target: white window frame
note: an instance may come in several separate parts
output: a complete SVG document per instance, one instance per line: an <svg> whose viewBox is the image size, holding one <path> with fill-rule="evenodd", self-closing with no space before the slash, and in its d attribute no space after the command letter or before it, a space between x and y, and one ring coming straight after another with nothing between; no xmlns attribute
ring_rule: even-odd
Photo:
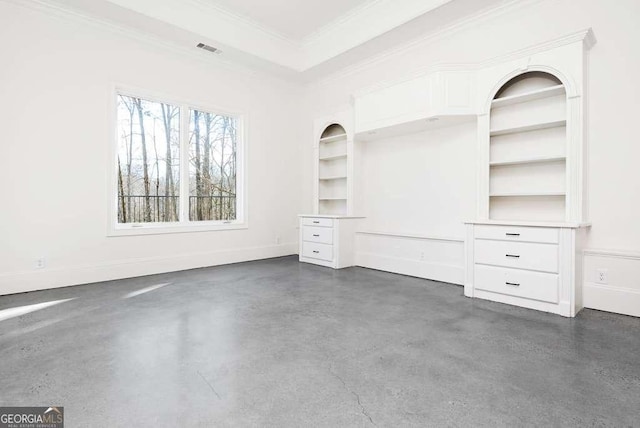
<svg viewBox="0 0 640 428"><path fill-rule="evenodd" d="M247 115L233 110L210 105L204 102L169 96L156 92L119 84L112 84L111 91L109 114L108 186L108 220L107 236L123 236L215 231L248 229L247 168ZM117 158L118 154L117 113L117 103L118 95L135 97L150 101L175 105L180 107L180 222L126 223L118 223L118 215ZM188 220L189 172L188 164L189 154L189 110L196 110L236 118L238 140L236 150L236 220L202 221L192 221Z"/></svg>

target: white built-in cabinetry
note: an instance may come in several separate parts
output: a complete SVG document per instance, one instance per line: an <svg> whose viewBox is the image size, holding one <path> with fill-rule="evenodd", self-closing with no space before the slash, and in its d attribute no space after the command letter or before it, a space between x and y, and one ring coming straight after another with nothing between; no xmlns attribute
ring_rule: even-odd
<svg viewBox="0 0 640 428"><path fill-rule="evenodd" d="M334 115L316 120L314 126L314 153L315 161L314 210L316 214L340 216L352 215L353 211L354 146L353 141L353 113L346 111Z"/></svg>
<svg viewBox="0 0 640 428"><path fill-rule="evenodd" d="M589 29L476 64L440 66L401 81L369 89L353 95L353 108L316 121L314 125L315 180L314 215L301 217L300 260L337 268L354 264L352 240L358 221L354 217L354 190L357 177L355 142L362 144L368 141L473 121L477 122L477 212L474 220L467 223L465 242L465 295L571 316L581 310L581 251L587 226L586 187L587 146L585 141L588 51L596 41ZM321 227L308 221L327 223ZM395 266L393 271L402 271L402 266Z"/></svg>
<svg viewBox="0 0 640 428"><path fill-rule="evenodd" d="M353 266L355 254L355 235L357 224L360 218L356 217L323 215L299 215L300 228L299 255L299 261L338 269Z"/></svg>
<svg viewBox="0 0 640 428"><path fill-rule="evenodd" d="M361 217L353 216L354 205L353 192L355 151L353 141L353 115L351 111L346 111L326 117L317 119L314 124L314 214L299 216L300 237L299 242L299 261L338 269L354 265L355 251L355 234L357 224Z"/></svg>
<svg viewBox="0 0 640 428"><path fill-rule="evenodd" d="M318 210L319 214L346 215L348 208L348 176L350 161L350 154L348 148L348 137L344 128L339 124L330 124L323 132L318 142Z"/></svg>
<svg viewBox="0 0 640 428"><path fill-rule="evenodd" d="M550 312L569 317L575 316L582 307L582 247L586 230L586 166L587 146L584 140L586 122L587 70L587 53L595 41L590 30L565 39L563 44L530 55L481 69L478 73L478 91L480 106L478 122L478 169L479 199L477 219L468 223L466 241L465 295Z"/></svg>
<svg viewBox="0 0 640 428"><path fill-rule="evenodd" d="M496 219L543 221L563 221L566 215L567 165L567 96L564 86L559 79L547 72L525 72L504 85L491 103L489 143L489 218Z"/></svg>
<svg viewBox="0 0 640 428"><path fill-rule="evenodd" d="M436 71L384 87L371 89L354 97L355 123L356 140L364 141L417 132L436 127L448 126L475 119L475 71L448 70L446 71Z"/></svg>

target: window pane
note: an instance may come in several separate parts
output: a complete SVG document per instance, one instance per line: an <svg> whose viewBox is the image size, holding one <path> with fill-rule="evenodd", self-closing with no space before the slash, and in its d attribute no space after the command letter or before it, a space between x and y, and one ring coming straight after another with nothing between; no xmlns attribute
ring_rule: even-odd
<svg viewBox="0 0 640 428"><path fill-rule="evenodd" d="M118 202L118 223L174 222L179 220L180 203L179 197L180 111L180 107L118 94L117 116L118 148L117 170Z"/></svg>
<svg viewBox="0 0 640 428"><path fill-rule="evenodd" d="M236 220L236 159L237 137L237 122L235 118L190 109L190 121L189 150L190 154L189 175L189 219L193 221L228 220Z"/></svg>

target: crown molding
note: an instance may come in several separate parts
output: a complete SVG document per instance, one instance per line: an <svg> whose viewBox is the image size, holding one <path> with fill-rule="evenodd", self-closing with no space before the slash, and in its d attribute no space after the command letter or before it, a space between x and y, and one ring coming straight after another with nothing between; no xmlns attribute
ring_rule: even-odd
<svg viewBox="0 0 640 428"><path fill-rule="evenodd" d="M200 16L217 16L225 25L226 29L232 28L240 34L245 29L250 29L254 34L240 38L237 47L216 38L214 34L199 34L162 19L172 9L167 1L159 0L158 19L137 11L138 19L151 19L193 35L218 44L228 55L208 56L194 51L182 41L172 40L170 35L166 37L141 30L130 24L119 23L118 18L128 10L133 11L128 0L103 0L86 4L104 4L100 7L85 10L81 0L0 0L25 7L47 10L48 15L84 20L124 35L212 64L248 74L270 75L295 85L303 81L303 71L366 41L349 41L345 36L332 43L330 39L341 33L341 28L351 30L361 28L356 25L352 28L353 23L367 23L367 17L378 17L378 31L385 25L395 28L400 25L398 19L412 17L425 13L451 0L404 0L408 6L392 18L385 21L385 11L389 11L392 0L369 0L314 32L301 43L268 28L243 15L233 12L205 0L181 0L182 4ZM509 12L522 9L547 0L507 0L497 6L490 7L453 23L439 30L375 55L306 84L310 86L327 84L370 68L424 45L438 41L483 22ZM254 53L244 49L241 45L250 46L253 36L263 39L260 45L254 46ZM583 38L587 50L597 41L590 31ZM155 0L137 0L138 9L152 8ZM113 10L111 18L99 14L105 10ZM223 29L222 33L234 40L233 34ZM435 71L445 65L435 65L428 68ZM176 20L184 22L189 13ZM205 20L199 20L199 27L203 28ZM264 52L260 52L262 47L270 47ZM412 75L424 72L423 68ZM460 67L470 67L466 63Z"/></svg>
<svg viewBox="0 0 640 428"><path fill-rule="evenodd" d="M45 14L47 17L57 19L64 22L72 21L78 23L88 25L158 48L174 53L206 65L244 75L254 77L269 78L287 86L296 87L300 86L299 82L287 79L274 74L261 71L235 62L218 55L208 55L188 47L167 41L166 39L154 36L147 32L135 29L129 26L119 24L73 8L62 5L53 0L0 0L3 2Z"/></svg>
<svg viewBox="0 0 640 428"><path fill-rule="evenodd" d="M452 1L453 0L403 0L399 2L395 0L373 0L345 14L303 39L301 71L307 70L365 43L412 20Z"/></svg>
<svg viewBox="0 0 640 428"><path fill-rule="evenodd" d="M346 13L338 17L332 21L317 29L308 35L302 38L301 43L303 45L308 45L313 43L341 26L346 24L384 0L369 0L369 1L358 6L352 9Z"/></svg>
<svg viewBox="0 0 640 428"><path fill-rule="evenodd" d="M239 24L257 29L269 36L280 40L296 48L300 48L301 42L294 39L282 33L262 24L257 21L252 19L247 16L234 12L228 9L205 0L181 0L187 2L188 2L205 12L218 14L223 16L229 20Z"/></svg>
<svg viewBox="0 0 640 428"><path fill-rule="evenodd" d="M505 3L487 8L468 17L459 20L434 32L405 43L362 61L310 83L309 86L318 86L329 84L334 81L362 72L381 63L402 55L423 45L432 44L446 38L484 22L510 12L519 10L537 4L541 3L548 0L507 0Z"/></svg>

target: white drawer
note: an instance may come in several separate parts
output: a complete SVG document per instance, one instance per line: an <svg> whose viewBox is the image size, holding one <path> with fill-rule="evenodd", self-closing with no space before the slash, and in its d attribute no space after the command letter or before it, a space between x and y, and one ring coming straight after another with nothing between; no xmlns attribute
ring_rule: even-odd
<svg viewBox="0 0 640 428"><path fill-rule="evenodd" d="M304 225L302 233L304 241L321 243L326 244L333 244L333 229L325 227L305 226Z"/></svg>
<svg viewBox="0 0 640 428"><path fill-rule="evenodd" d="M303 242L302 251L303 257L318 259L322 260L331 261L333 260L333 246L325 244L309 242Z"/></svg>
<svg viewBox="0 0 640 428"><path fill-rule="evenodd" d="M559 299L559 284L558 275L554 274L527 271L523 270L476 265L474 269L474 286L476 289L546 302L554 303L558 303Z"/></svg>
<svg viewBox="0 0 640 428"><path fill-rule="evenodd" d="M302 220L302 224L306 226L331 227L333 227L333 219L327 218L321 218L303 217Z"/></svg>
<svg viewBox="0 0 640 428"><path fill-rule="evenodd" d="M554 273L558 273L559 261L558 245L484 240L478 239L474 241L474 262L476 263L530 270L534 270Z"/></svg>
<svg viewBox="0 0 640 428"><path fill-rule="evenodd" d="M552 228L524 227L481 225L474 226L474 235L476 239L485 239L528 242L545 243L559 243L559 230Z"/></svg>

